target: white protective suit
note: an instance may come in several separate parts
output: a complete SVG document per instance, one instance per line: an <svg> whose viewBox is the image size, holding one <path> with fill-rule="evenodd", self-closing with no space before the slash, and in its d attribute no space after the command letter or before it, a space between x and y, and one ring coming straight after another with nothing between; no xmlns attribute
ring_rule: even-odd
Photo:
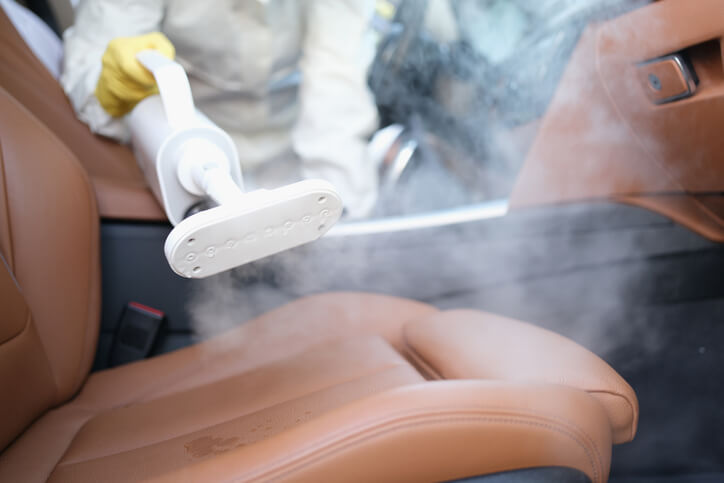
<svg viewBox="0 0 724 483"><path fill-rule="evenodd" d="M78 6L75 25L65 32L65 59L61 82L79 116L94 132L126 142L129 135L122 120L112 118L103 109L93 94L101 71L101 58L110 39L162 31L176 47L177 60L187 71L197 107L229 134L236 142L247 187L274 187L304 178L323 178L336 186L351 217L365 216L376 200L377 168L367 155L367 138L377 126L377 111L366 81L366 73L374 53L373 39L368 27L374 10L374 0L229 0L212 2L193 0L85 0Z"/></svg>

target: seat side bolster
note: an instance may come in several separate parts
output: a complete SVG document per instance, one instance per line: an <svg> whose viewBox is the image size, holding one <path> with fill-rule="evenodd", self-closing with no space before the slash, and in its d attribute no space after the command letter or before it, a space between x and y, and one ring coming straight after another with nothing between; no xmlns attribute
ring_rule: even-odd
<svg viewBox="0 0 724 483"><path fill-rule="evenodd" d="M474 379L559 384L585 390L602 404L608 415L612 430L614 444L630 441L635 435L638 418L638 401L633 390L620 375L599 357L571 340L537 326L495 315L476 311L458 310L433 314L414 323L407 324L404 329L404 342L408 357L421 371L432 379Z"/></svg>
<svg viewBox="0 0 724 483"><path fill-rule="evenodd" d="M0 227L3 249L9 277L0 296L0 305L13 299L19 304L15 291L21 292L28 314L23 320L24 336L6 341L2 351L2 365L7 377L2 382L4 393L0 403L0 411L15 423L0 429L0 448L20 434L23 429L50 407L67 401L77 392L87 377L94 357L99 329L100 299L100 278L98 220L95 199L85 172L78 161L60 140L37 118L0 86L0 139L2 182L0 189L4 210ZM16 390L17 380L26 382L24 391ZM31 382L24 381L23 370L27 378L32 373Z"/></svg>
<svg viewBox="0 0 724 483"><path fill-rule="evenodd" d="M317 481L443 481L509 470L553 465L577 469L588 475L594 483L606 481L610 464L611 432L607 417L601 405L584 392L563 386L522 384L484 381L436 381L392 390L360 400L255 445L237 449L187 466L173 473L159 476L159 481L238 480L266 481L272 480Z"/></svg>

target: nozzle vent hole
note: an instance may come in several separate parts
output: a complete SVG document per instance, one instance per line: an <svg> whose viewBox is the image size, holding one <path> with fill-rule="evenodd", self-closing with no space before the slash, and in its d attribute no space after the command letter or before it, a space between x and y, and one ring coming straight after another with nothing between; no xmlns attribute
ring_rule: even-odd
<svg viewBox="0 0 724 483"><path fill-rule="evenodd" d="M327 199L327 197L325 196L320 196L318 199L318 203L321 204L322 204L326 203Z"/></svg>
<svg viewBox="0 0 724 483"><path fill-rule="evenodd" d="M193 272L195 273L199 273L201 271L201 267L199 266L197 266L193 268Z"/></svg>
<svg viewBox="0 0 724 483"><path fill-rule="evenodd" d="M189 238L187 241L187 245L192 246L195 242L196 241L195 238Z"/></svg>

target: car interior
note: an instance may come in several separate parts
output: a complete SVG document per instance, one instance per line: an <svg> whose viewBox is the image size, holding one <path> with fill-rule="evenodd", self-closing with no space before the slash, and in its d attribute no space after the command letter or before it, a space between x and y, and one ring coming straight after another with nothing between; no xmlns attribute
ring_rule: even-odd
<svg viewBox="0 0 724 483"><path fill-rule="evenodd" d="M667 482L724 481L723 399L724 395L724 148L718 118L724 116L723 1L639 0L452 1L456 36L440 35L427 13L436 0L395 2L395 15L384 21L369 78L383 125L403 124L402 175L384 189L374 218L340 223L319 240L206 279L185 279L170 270L162 251L172 226L147 184L130 147L95 135L77 118L51 68L26 38L7 1L0 4L0 373L0 481L276 481ZM62 48L62 30L73 23L71 2L21 2ZM485 20L500 30L505 43L494 44L473 23Z"/></svg>

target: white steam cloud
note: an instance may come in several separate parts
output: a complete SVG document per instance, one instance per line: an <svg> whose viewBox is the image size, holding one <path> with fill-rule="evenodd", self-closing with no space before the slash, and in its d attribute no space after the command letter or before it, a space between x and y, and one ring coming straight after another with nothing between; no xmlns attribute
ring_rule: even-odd
<svg viewBox="0 0 724 483"><path fill-rule="evenodd" d="M332 290L354 290L378 292L432 302L442 307L471 306L470 294L484 294L474 306L527 319L524 308L534 284L518 282L533 277L561 273L583 266L632 260L656 250L656 242L635 231L623 232L614 240L564 230L532 239L539 245L530 244L530 234L512 222L477 224L474 230L462 227L405 235L380 235L342 239L327 239L197 283L188 305L197 338L206 339L297 297ZM435 204L493 199L510 192L512 184L535 135L539 119L564 70L582 29L593 20L608 18L648 2L612 0L605 1L549 0L537 2L534 9L529 2L510 2L518 10L501 13L515 31L550 43L552 56L536 59L526 57L524 65L510 62L507 72L516 72L515 79L541 79L541 83L517 86L489 84L494 95L484 104L474 104L472 84L485 81L475 69L459 79L443 76L438 79L433 95L439 96L438 102L462 118L461 128L480 134L460 156L473 159L480 168L475 181L483 186L478 194L466 194L464 182L444 182L441 173L456 167L449 147L424 142L418 153L432 169L423 167L411 175L409 189L402 188L385 200L397 209L434 208ZM612 334L601 333L600 324L589 324L579 320L556 327L583 344L606 352L635 330L635 323ZM612 120L592 103L585 121L592 128L583 133L591 144L614 145L632 141L624 125ZM574 89L555 93L558 106L576 106L589 100L593 72L580 71ZM605 294L614 309L638 275L629 273L626 280L612 280ZM532 15L535 9L550 16L521 27L518 15ZM556 287L548 287L545 293L554 307L562 302L555 297ZM583 152L577 172L586 172L588 160ZM535 214L516 214L516 219L534 219ZM464 66L466 60L451 59L451 66ZM490 2L493 10L503 8L501 2ZM520 99L494 98L515 93ZM694 239L685 239L682 245L697 245ZM494 52L486 55L500 62ZM442 36L457 39L459 34Z"/></svg>

